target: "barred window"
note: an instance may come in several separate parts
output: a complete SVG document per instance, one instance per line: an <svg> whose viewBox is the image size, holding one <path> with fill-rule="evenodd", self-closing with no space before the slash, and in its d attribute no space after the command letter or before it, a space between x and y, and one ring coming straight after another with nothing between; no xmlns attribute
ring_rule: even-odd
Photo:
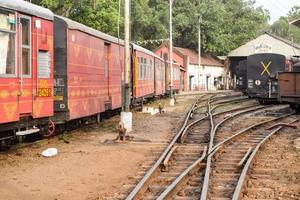
<svg viewBox="0 0 300 200"><path fill-rule="evenodd" d="M16 24L16 16L14 12L11 12L0 8L0 76L15 75L15 44L16 30L15 32Z"/></svg>

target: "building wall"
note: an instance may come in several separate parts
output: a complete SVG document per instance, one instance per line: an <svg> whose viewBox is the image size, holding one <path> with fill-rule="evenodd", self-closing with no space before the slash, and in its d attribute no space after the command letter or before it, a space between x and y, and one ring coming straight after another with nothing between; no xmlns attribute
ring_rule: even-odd
<svg viewBox="0 0 300 200"><path fill-rule="evenodd" d="M164 59L165 59L164 54L167 54L168 56L168 60L169 58L169 50L167 46L162 46L161 48L157 49L154 53L160 57ZM183 66L184 66L184 58L183 58L179 55L173 52L173 61L174 61L179 64Z"/></svg>
<svg viewBox="0 0 300 200"><path fill-rule="evenodd" d="M199 65L189 65L188 70L188 76L189 78L187 82L188 82L188 88L192 90L192 91L207 90L205 89L212 90L216 90L218 89L218 85L219 83L215 81L215 78L222 76L224 82L225 76L224 67L205 66L201 66L199 70ZM191 75L192 76L194 77L190 79Z"/></svg>
<svg viewBox="0 0 300 200"><path fill-rule="evenodd" d="M187 79L188 75L187 74L187 64L186 58L182 57L183 56L176 54L173 50L173 61L184 67L184 68L186 71L181 72L184 74L182 75L184 78L184 83L183 90L186 91L187 91L188 86ZM164 55L166 55L168 56L167 59L169 59L169 48L168 47L164 45L165 46L162 46L154 52L155 54L164 59L166 59Z"/></svg>

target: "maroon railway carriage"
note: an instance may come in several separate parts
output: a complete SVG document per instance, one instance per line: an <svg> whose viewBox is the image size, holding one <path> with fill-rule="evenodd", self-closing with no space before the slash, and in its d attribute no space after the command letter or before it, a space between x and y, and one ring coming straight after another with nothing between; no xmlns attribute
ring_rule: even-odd
<svg viewBox="0 0 300 200"><path fill-rule="evenodd" d="M55 63L55 91L54 95L55 105L55 118L56 123L63 123L75 119L91 116L96 116L98 120L101 113L110 110L120 108L122 105L121 93L124 51L123 44L118 46L118 39L103 33L71 20L63 17L55 16L54 21L55 39L54 37Z"/></svg>
<svg viewBox="0 0 300 200"><path fill-rule="evenodd" d="M134 44L132 44L132 49L133 61L132 70L133 94L132 98L133 102L139 101L143 99L144 98L153 97L155 93L154 82L154 57L155 59L153 52L141 47Z"/></svg>
<svg viewBox="0 0 300 200"><path fill-rule="evenodd" d="M161 96L165 94L166 90L165 86L166 84L166 66L164 60L160 58L157 56L155 56L155 77L154 83L155 89L155 95L157 96Z"/></svg>
<svg viewBox="0 0 300 200"><path fill-rule="evenodd" d="M22 136L33 133L46 131L49 117L53 115L53 13L49 10L21 0L1 0L0 3L0 140L4 143L19 136Z"/></svg>
<svg viewBox="0 0 300 200"><path fill-rule="evenodd" d="M176 63L174 63L172 64L173 72L173 92L175 93L179 93L180 89L180 77L181 79L180 65ZM170 64L171 63L167 62L166 67L166 85L165 83L166 89L166 93L170 94L171 80L171 75Z"/></svg>
<svg viewBox="0 0 300 200"><path fill-rule="evenodd" d="M295 64L292 68L292 71L286 72L279 72L278 75L278 79L279 95L278 100L281 102L288 103L290 104L292 108L294 108L298 111L300 111L300 64L300 60L299 58L299 62Z"/></svg>

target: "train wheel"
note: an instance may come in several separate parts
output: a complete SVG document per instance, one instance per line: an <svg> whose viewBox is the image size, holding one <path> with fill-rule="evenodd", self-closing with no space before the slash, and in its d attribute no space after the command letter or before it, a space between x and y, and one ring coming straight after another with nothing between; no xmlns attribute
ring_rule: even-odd
<svg viewBox="0 0 300 200"><path fill-rule="evenodd" d="M55 132L55 125L53 121L49 120L48 125L48 130L47 134L44 135L44 137L48 137L52 136Z"/></svg>

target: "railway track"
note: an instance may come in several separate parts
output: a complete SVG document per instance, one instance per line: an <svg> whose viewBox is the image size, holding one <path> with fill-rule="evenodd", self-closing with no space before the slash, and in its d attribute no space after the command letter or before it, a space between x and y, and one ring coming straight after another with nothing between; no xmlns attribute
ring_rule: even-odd
<svg viewBox="0 0 300 200"><path fill-rule="evenodd" d="M205 158L210 139L211 121L207 114L193 114L195 119L197 115L197 120L188 120L194 111L201 109L203 112L204 105L200 106L195 103L187 115L184 125L157 161L141 180L134 188L126 199L163 199L167 198L178 199L199 199L204 177L205 162L203 162L204 158ZM223 104L228 104L231 98L233 103L244 102L245 98L226 97L229 99L224 102L224 97L214 97L210 96L211 100L213 99L218 105ZM237 104L232 109L215 114L218 115L223 115L227 113L236 112L247 109L244 113L254 109L258 109L258 107L253 108L254 105L245 105L238 107ZM209 103L205 111L209 114L210 106ZM208 99L206 98L201 101L202 103ZM186 122L191 121L190 124Z"/></svg>
<svg viewBox="0 0 300 200"><path fill-rule="evenodd" d="M222 132L218 132L219 126L227 120L220 121L214 128L212 132L213 138L212 144L207 159L207 166L205 174L205 179L201 194L201 199L221 200L232 199L237 199L241 189L243 180L244 173L243 167L248 161L249 156L255 151L260 143L282 128L283 127L267 130L266 129L277 122L293 122L295 117L291 114L286 114L281 116L270 119L266 121L260 122L245 128L231 135L222 135Z"/></svg>

